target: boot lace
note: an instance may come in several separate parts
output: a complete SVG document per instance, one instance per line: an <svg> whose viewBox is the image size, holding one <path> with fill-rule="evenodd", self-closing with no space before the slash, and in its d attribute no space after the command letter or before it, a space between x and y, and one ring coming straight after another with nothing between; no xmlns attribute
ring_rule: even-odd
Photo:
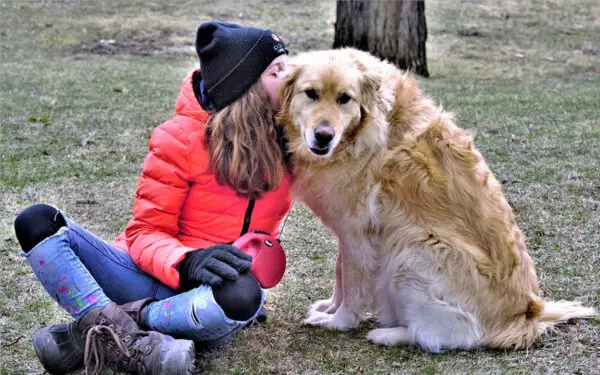
<svg viewBox="0 0 600 375"><path fill-rule="evenodd" d="M136 340L132 347L128 348L132 342L132 336L128 334L121 340L120 335L122 332L118 327L115 333L113 324L108 326L100 325L89 327L86 336L86 343L84 353L84 363L86 371L86 375L98 375L102 372L105 362L105 350L112 351L115 356L114 363L118 369L142 375L147 374L147 369L141 358L143 355L147 355L152 351L152 347L144 338ZM106 346L103 344L106 340Z"/></svg>
<svg viewBox="0 0 600 375"><path fill-rule="evenodd" d="M84 354L85 375L99 375L103 369L105 361L105 355L103 343L105 338L112 341L116 344L116 350L122 354L127 358L131 358L130 352L112 328L102 325L97 325L89 328L86 335Z"/></svg>

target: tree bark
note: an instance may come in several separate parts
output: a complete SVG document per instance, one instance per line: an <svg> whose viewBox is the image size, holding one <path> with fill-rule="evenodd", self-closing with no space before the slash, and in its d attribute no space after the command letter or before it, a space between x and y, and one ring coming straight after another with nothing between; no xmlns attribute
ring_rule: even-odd
<svg viewBox="0 0 600 375"><path fill-rule="evenodd" d="M430 76L427 69L425 44L427 37L427 31L425 17L425 7L424 0L337 0L334 47L337 48L349 46L370 52L377 56L388 60L402 69L409 70L426 77Z"/></svg>

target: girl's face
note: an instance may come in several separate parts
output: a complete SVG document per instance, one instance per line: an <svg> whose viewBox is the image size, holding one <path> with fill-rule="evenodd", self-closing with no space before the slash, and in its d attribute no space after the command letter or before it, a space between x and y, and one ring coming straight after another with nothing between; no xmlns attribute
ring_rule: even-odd
<svg viewBox="0 0 600 375"><path fill-rule="evenodd" d="M282 80L279 73L281 73L287 66L287 62L288 58L286 54L278 56L276 59L274 59L261 75L260 78L262 84L268 92L270 102L274 110L277 111L280 109L280 105L279 101L278 90Z"/></svg>

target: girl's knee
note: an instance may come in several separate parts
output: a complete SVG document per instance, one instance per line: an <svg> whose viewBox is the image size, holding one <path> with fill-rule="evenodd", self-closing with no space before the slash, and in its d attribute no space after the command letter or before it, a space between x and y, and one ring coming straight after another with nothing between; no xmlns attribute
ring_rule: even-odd
<svg viewBox="0 0 600 375"><path fill-rule="evenodd" d="M53 207L45 204L34 204L22 210L15 219L14 226L17 239L23 251L28 252L43 240L57 233L60 228L67 225L66 221L60 211Z"/></svg>
<svg viewBox="0 0 600 375"><path fill-rule="evenodd" d="M245 321L251 319L259 309L262 301L262 291L260 286L254 277L249 274L241 274L236 281L225 281L222 286L213 289L213 293L215 300L223 310L223 311L228 318L239 321Z"/></svg>

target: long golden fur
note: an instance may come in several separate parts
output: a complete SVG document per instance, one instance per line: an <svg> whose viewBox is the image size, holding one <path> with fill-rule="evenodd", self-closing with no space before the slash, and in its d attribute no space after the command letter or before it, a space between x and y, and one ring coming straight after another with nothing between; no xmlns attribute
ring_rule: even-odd
<svg viewBox="0 0 600 375"><path fill-rule="evenodd" d="M280 185L285 173L282 151L278 134L273 119L275 113L271 108L267 92L259 80L239 98L228 106L212 114L207 123L206 130L205 145L210 157L211 166L219 184L228 186L235 190L238 194L252 198L259 198L264 193L274 189Z"/></svg>
<svg viewBox="0 0 600 375"><path fill-rule="evenodd" d="M332 297L313 304L305 323L343 330L355 328L367 312L373 312L383 326L370 332L368 338L379 345L415 344L427 351L484 346L500 348L525 348L532 344L540 334L560 321L594 315L594 310L573 302L549 302L540 297L534 264L526 249L524 237L497 181L473 143L473 135L456 126L453 117L420 92L413 77L366 53L351 49L305 53L294 58L280 91L282 110L279 117L289 141L296 194L339 238L335 288ZM328 130L319 136L318 127Z"/></svg>

